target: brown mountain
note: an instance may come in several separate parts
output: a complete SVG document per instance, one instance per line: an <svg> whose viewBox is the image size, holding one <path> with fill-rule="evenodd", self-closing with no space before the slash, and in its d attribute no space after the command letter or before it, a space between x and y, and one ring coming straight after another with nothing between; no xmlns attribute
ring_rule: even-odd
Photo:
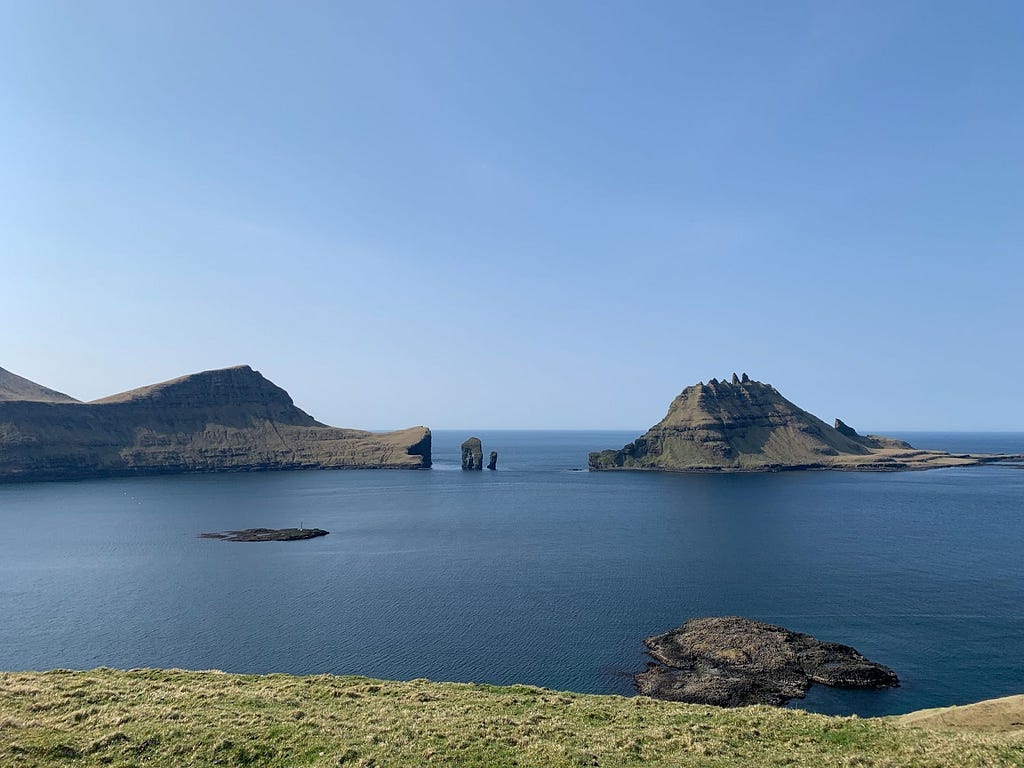
<svg viewBox="0 0 1024 768"><path fill-rule="evenodd" d="M62 479L116 475L310 468L425 468L431 465L431 438L429 429L421 426L394 432L378 433L325 426L294 405L288 393L246 365L192 374L84 404L16 376L17 384L4 391L28 396L0 398L0 481ZM44 400L39 391L67 398Z"/></svg>
<svg viewBox="0 0 1024 768"><path fill-rule="evenodd" d="M0 368L0 401L27 401L61 403L76 403L80 401L63 393L47 388L36 383Z"/></svg>
<svg viewBox="0 0 1024 768"><path fill-rule="evenodd" d="M590 453L590 470L757 471L824 468L878 470L915 469L978 463L980 457L953 455L942 452L915 450L906 442L878 436L863 436L837 419L835 428L787 400L773 386L733 374L731 381L711 379L686 388L673 400L665 417L641 437L621 449Z"/></svg>

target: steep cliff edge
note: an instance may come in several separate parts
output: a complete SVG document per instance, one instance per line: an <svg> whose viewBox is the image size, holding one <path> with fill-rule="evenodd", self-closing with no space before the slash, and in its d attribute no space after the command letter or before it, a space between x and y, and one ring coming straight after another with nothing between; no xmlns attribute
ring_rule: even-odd
<svg viewBox="0 0 1024 768"><path fill-rule="evenodd" d="M429 429L421 427L386 433L328 427L294 405L288 393L246 365L197 373L87 403L59 401L0 400L0 480L44 480L116 475L310 468L427 468L431 462Z"/></svg>
<svg viewBox="0 0 1024 768"><path fill-rule="evenodd" d="M870 470L920 469L981 463L993 458L917 450L902 441L873 435L863 436L837 419L835 428L786 399L773 386L733 374L731 381L713 379L685 388L672 402L666 416L641 437L619 450L606 450L589 454L590 470L636 469L683 471L763 471L824 468Z"/></svg>

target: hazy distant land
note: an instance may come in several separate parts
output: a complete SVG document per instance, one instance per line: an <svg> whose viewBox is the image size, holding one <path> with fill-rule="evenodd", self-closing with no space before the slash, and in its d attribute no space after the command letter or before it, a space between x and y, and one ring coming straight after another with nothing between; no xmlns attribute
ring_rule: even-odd
<svg viewBox="0 0 1024 768"><path fill-rule="evenodd" d="M0 369L0 481L51 480L139 474L327 468L427 468L432 465L430 429L422 426L387 433L328 427L295 406L288 393L246 365L192 374L86 403ZM592 452L589 457L590 470L658 470L704 472L736 472L823 469L890 471L975 465L1024 457L987 454L961 454L916 449L902 441L874 435L862 436L838 419L832 427L785 399L773 386L734 375L730 381L712 379L687 388L673 401L665 418L641 437L621 449Z"/></svg>

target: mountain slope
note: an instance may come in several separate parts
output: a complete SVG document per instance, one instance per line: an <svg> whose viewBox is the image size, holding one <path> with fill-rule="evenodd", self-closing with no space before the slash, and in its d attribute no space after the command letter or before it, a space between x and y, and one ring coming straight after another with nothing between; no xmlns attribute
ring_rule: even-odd
<svg viewBox="0 0 1024 768"><path fill-rule="evenodd" d="M325 426L294 405L288 393L246 365L197 373L87 403L0 402L0 480L44 480L113 475L309 468L422 468L430 466L430 431L423 426L384 434Z"/></svg>
<svg viewBox="0 0 1024 768"><path fill-rule="evenodd" d="M837 419L838 430L784 398L773 386L733 374L731 381L712 380L685 388L672 402L665 417L641 437L617 451L607 450L589 454L590 470L641 469L685 471L768 471L782 469L832 468L853 469L917 469L979 462L977 457L962 457L934 451L919 451L901 441L875 436L861 436Z"/></svg>
<svg viewBox="0 0 1024 768"><path fill-rule="evenodd" d="M63 403L76 403L80 401L65 394L48 388L0 368L0 401L25 401Z"/></svg>

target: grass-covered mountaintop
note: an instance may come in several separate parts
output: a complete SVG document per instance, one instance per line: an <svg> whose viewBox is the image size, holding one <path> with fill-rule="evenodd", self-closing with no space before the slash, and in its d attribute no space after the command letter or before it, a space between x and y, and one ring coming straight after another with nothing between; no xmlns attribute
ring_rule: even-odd
<svg viewBox="0 0 1024 768"><path fill-rule="evenodd" d="M618 450L593 451L589 457L590 470L649 470L699 472L756 472L790 469L834 469L884 471L974 465L993 457L955 455L940 451L918 450L899 440L871 435L863 436L837 418L835 428L786 399L771 385L733 374L731 381L714 379L685 388L672 402L665 417L637 439Z"/></svg>
<svg viewBox="0 0 1024 768"><path fill-rule="evenodd" d="M127 672L103 669L85 672L0 673L0 765L7 766L418 766L425 765L498 766L868 766L1024 766L1024 732L931 730L887 720L830 717L767 707L723 709L631 698L563 693L526 686L501 687L426 682L388 682L352 677L239 676L213 672L146 670Z"/></svg>
<svg viewBox="0 0 1024 768"><path fill-rule="evenodd" d="M247 365L194 373L83 404L44 387L0 371L0 482L11 482L177 473L326 468L425 468L431 465L431 436L426 426L381 433L326 426L296 406L287 392Z"/></svg>

